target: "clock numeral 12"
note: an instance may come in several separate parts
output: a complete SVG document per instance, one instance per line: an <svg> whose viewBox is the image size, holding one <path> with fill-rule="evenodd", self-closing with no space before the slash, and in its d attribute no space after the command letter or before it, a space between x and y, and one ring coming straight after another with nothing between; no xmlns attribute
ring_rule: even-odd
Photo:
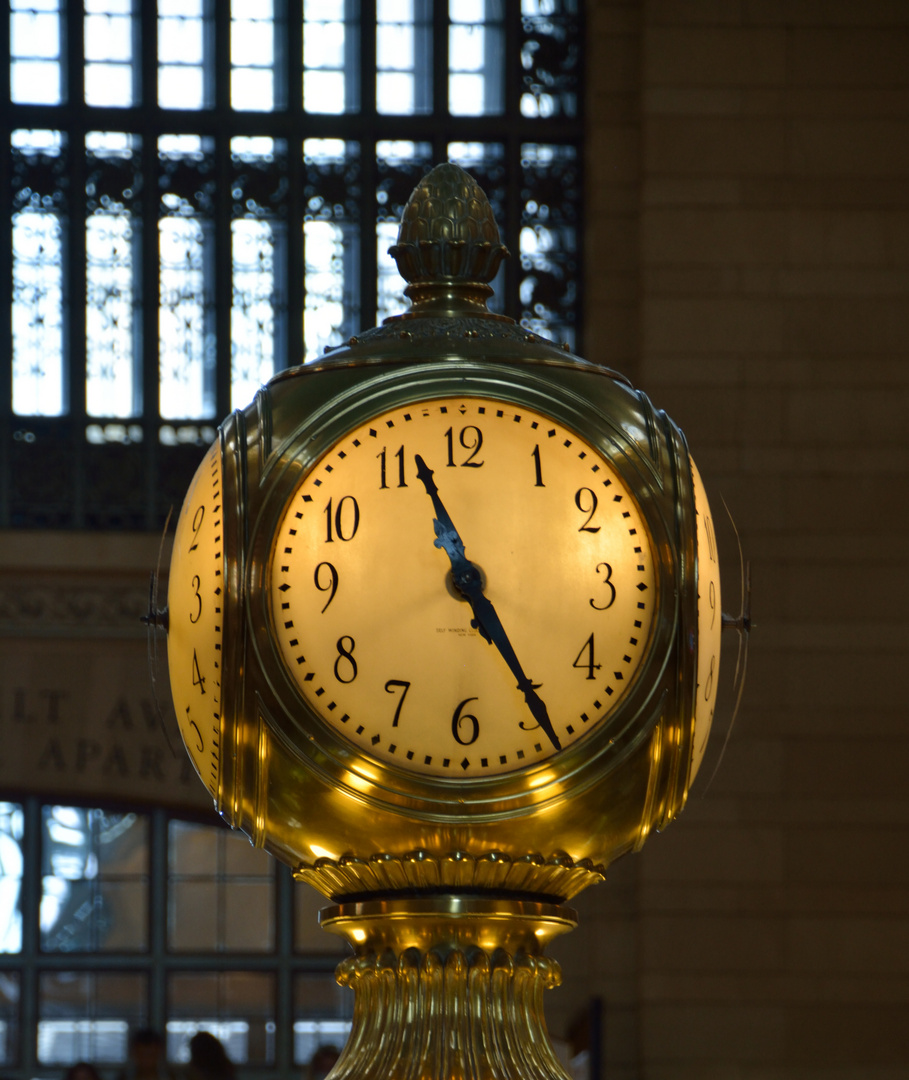
<svg viewBox="0 0 909 1080"><path fill-rule="evenodd" d="M458 436L458 441L462 449L469 452L468 456L462 461L456 463L454 459L454 437L453 428L449 427L444 433L448 446L448 456L447 467L455 467L459 464L461 467L480 468L485 462L473 460L480 451L483 443L483 435L481 430L474 425L469 425L462 428Z"/></svg>

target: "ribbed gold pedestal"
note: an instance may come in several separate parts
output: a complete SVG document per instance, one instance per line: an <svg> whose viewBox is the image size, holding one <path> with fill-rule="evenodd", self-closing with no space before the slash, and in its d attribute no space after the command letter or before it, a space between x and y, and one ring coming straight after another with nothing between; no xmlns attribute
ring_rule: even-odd
<svg viewBox="0 0 909 1080"><path fill-rule="evenodd" d="M353 1029L345 1050L331 1074L331 1080L566 1080L567 1076L552 1048L545 1026L542 993L562 982L558 964L542 954L550 939L577 926L574 910L538 902L456 896L394 898L338 905L321 911L321 926L348 939L357 953L336 970L339 983L354 988L355 998Z"/></svg>

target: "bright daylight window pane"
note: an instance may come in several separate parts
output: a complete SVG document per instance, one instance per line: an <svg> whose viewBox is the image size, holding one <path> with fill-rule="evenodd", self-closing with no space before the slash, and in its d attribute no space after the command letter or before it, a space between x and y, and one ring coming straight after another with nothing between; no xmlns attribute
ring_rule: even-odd
<svg viewBox="0 0 909 1080"><path fill-rule="evenodd" d="M126 417L138 415L141 409L140 390L135 369L134 344L134 237L131 214L123 202L133 192L113 193L112 184L97 181L106 190L97 200L97 207L86 219L86 410L89 416ZM106 167L116 176L117 165L129 162L134 153L132 136L114 133L90 133L86 139L88 169L102 175Z"/></svg>
<svg viewBox="0 0 909 1080"><path fill-rule="evenodd" d="M319 359L327 348L339 346L350 336L356 316L354 294L359 246L359 237L352 206L332 198L339 176L356 176L357 147L338 139L308 139L302 144L308 196L304 210L304 346L306 362Z"/></svg>
<svg viewBox="0 0 909 1080"><path fill-rule="evenodd" d="M9 802L0 802L0 953L18 953L21 949L22 940L21 917L21 888L23 872L23 855L22 851L23 821L22 807L18 804ZM0 1063L3 1063L2 1041L0 1037Z"/></svg>
<svg viewBox="0 0 909 1080"><path fill-rule="evenodd" d="M356 35L356 26L349 20L345 22L345 0L304 0L303 13L303 101L305 110L312 113L338 114L356 109L356 96L353 85L356 75L356 59L350 50Z"/></svg>
<svg viewBox="0 0 909 1080"><path fill-rule="evenodd" d="M232 408L239 408L249 404L256 392L275 372L274 343L274 238L271 224L262 220L240 219L232 222L233 299L231 313L232 367L231 389Z"/></svg>
<svg viewBox="0 0 909 1080"><path fill-rule="evenodd" d="M59 0L10 0L10 88L12 102L20 104L61 104L60 33Z"/></svg>
<svg viewBox="0 0 909 1080"><path fill-rule="evenodd" d="M12 392L13 412L22 415L62 415L65 409L63 390L62 261L63 230L60 216L55 210L50 196L31 191L24 206L12 215L12 347L13 351ZM59 132L39 131L13 131L12 147L27 159L54 159L62 153L62 139Z"/></svg>
<svg viewBox="0 0 909 1080"><path fill-rule="evenodd" d="M231 0L231 104L233 108L256 111L271 111L274 106L274 36L273 7L270 0Z"/></svg>
<svg viewBox="0 0 909 1080"><path fill-rule="evenodd" d="M158 104L164 108L200 109L205 106L203 30L202 0L158 0Z"/></svg>
<svg viewBox="0 0 909 1080"><path fill-rule="evenodd" d="M162 207L166 215L159 222L159 413L164 418L200 419L213 416L215 408L214 365L214 340L206 331L205 229L195 206L183 195L172 190L162 193ZM191 170L201 159L201 139L196 136L162 136L159 140L159 155L171 165Z"/></svg>
<svg viewBox="0 0 909 1080"><path fill-rule="evenodd" d="M84 25L85 73L85 100L89 105L124 107L133 105L132 82L132 20L130 6L131 0L86 0Z"/></svg>
<svg viewBox="0 0 909 1080"><path fill-rule="evenodd" d="M381 114L409 115L427 113L431 110L430 83L430 8L419 0L378 0L376 7L376 109Z"/></svg>
<svg viewBox="0 0 909 1080"><path fill-rule="evenodd" d="M503 84L504 76L504 39L502 4L497 0L449 0L449 79L448 83L449 111L454 115L485 115L502 113L504 106Z"/></svg>

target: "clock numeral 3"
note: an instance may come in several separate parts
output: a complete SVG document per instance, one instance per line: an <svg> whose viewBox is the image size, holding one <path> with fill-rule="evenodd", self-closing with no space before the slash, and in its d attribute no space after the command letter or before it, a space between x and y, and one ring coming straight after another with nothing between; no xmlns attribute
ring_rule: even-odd
<svg viewBox="0 0 909 1080"><path fill-rule="evenodd" d="M602 562L596 565L596 574L604 573L604 583L609 592L608 602L603 605L597 605L592 597L589 601L590 606L596 610L601 611L608 610L616 600L616 590L611 578L612 572L612 568L610 564L606 562Z"/></svg>
<svg viewBox="0 0 909 1080"><path fill-rule="evenodd" d="M336 647L339 654L334 664L334 674L337 681L343 684L350 684L356 679L358 672L358 667L353 655L355 647L355 641L350 635L344 635L337 640Z"/></svg>
<svg viewBox="0 0 909 1080"><path fill-rule="evenodd" d="M473 714L461 712L469 702L479 699L475 697L470 697L460 702L454 712L451 725L453 738L462 746L469 746L475 742L479 734L479 721ZM469 737L462 737L462 722L468 726Z"/></svg>
<svg viewBox="0 0 909 1080"><path fill-rule="evenodd" d="M198 622L202 613L202 599L200 593L201 580L199 575L194 575L191 582L194 597L198 602L196 614L190 613L190 621L193 625Z"/></svg>
<svg viewBox="0 0 909 1080"><path fill-rule="evenodd" d="M448 456L447 467L459 467L480 468L485 462L473 460L480 451L483 443L483 435L481 430L472 424L462 428L458 436L458 443L462 449L469 452L468 456L462 461L458 462L454 461L454 435L453 428L449 427L444 433L448 447Z"/></svg>
<svg viewBox="0 0 909 1080"><path fill-rule="evenodd" d="M339 581L338 573L335 567L329 562L323 561L318 564L315 568L314 575L314 584L319 591L329 593L328 598L320 613L324 613L332 601L336 593ZM324 577L321 572L324 568L328 571L329 579L327 583L323 583Z"/></svg>

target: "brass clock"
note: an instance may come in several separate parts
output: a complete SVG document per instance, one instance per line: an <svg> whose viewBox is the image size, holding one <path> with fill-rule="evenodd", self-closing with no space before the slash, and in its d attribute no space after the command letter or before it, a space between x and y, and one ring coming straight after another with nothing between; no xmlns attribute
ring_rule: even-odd
<svg viewBox="0 0 909 1080"><path fill-rule="evenodd" d="M722 620L716 545L707 493L681 431L622 376L566 352L485 308L504 251L485 195L462 169L443 164L426 176L407 205L395 256L413 309L359 335L313 364L282 372L225 422L196 475L177 524L168 588L169 662L175 708L187 750L223 817L334 902L322 915L326 929L345 935L357 952L338 977L357 990L354 1036L337 1067L336 1080L385 1080L396 1075L565 1078L546 1038L538 991L559 984L558 967L542 955L546 943L576 921L564 903L679 814L701 763L715 710Z"/></svg>
<svg viewBox="0 0 909 1080"><path fill-rule="evenodd" d="M332 443L295 488L275 531L267 578L272 631L287 671L309 709L360 752L406 771L455 780L492 776L538 765L608 723L647 656L657 604L657 584L650 533L634 495L615 464L578 433L536 409L485 396L449 396L409 402L369 418Z"/></svg>

